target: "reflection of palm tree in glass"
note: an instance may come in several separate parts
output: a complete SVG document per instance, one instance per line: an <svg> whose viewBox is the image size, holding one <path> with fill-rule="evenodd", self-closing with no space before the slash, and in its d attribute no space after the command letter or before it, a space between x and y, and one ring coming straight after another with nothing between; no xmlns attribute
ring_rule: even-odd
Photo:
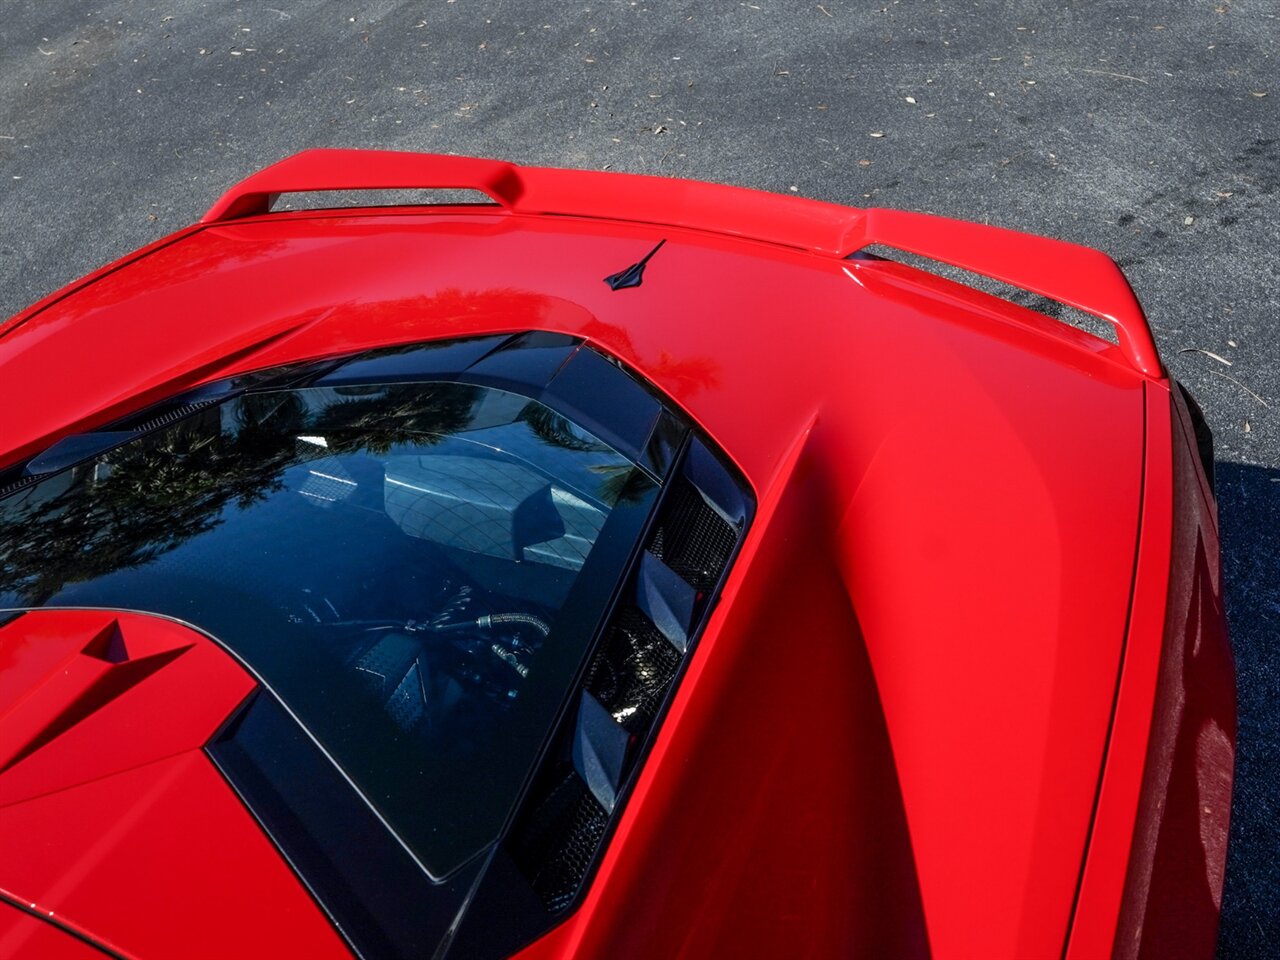
<svg viewBox="0 0 1280 960"><path fill-rule="evenodd" d="M330 452L344 453L362 449L378 455L385 455L398 446L409 444L421 446L438 443L443 437L457 433L468 425L482 388L452 383L431 383L380 386L367 393L344 397L316 414L309 428L326 437Z"/></svg>
<svg viewBox="0 0 1280 960"><path fill-rule="evenodd" d="M530 403L522 413L521 418L539 439L554 446L581 452L610 452L611 448L580 430L574 428L568 420L554 411L537 403ZM590 467L590 471L601 478L596 495L602 503L637 502L645 495L645 484L632 482L638 473L630 462L597 464Z"/></svg>
<svg viewBox="0 0 1280 960"><path fill-rule="evenodd" d="M603 502L608 504L640 502L651 485L647 482L641 482L644 476L629 463L595 465L589 469L601 478L597 496Z"/></svg>
<svg viewBox="0 0 1280 960"><path fill-rule="evenodd" d="M574 451L591 452L604 452L610 449L607 445L574 428L568 420L554 411L538 403L530 402L522 412L519 419L526 423L537 438L550 445Z"/></svg>
<svg viewBox="0 0 1280 960"><path fill-rule="evenodd" d="M15 591L21 605L39 605L70 584L145 564L219 525L230 503L245 510L281 489L286 468L320 457L364 450L383 456L398 446L434 444L469 427L484 388L456 383L418 383L357 388L335 398L331 391L274 391L248 395L200 411L163 430L106 453L93 462L73 468L69 485L60 478L43 481L0 503L0 591ZM541 440L574 451L603 451L609 448L572 428L564 418L531 401L520 417ZM602 477L601 498L610 503L633 496L631 464L592 467ZM328 447L296 442L307 432L324 436ZM314 401L321 396L329 401L317 410Z"/></svg>
<svg viewBox="0 0 1280 960"><path fill-rule="evenodd" d="M305 411L296 395L280 394L263 403L264 397L247 397L235 404L236 431L222 432L220 408L205 409L162 432L113 450L91 463L73 468L71 485L48 494L43 483L17 496L0 511L0 585L17 590L27 605L41 604L71 582L86 580L147 562L219 524L223 507L232 502L245 509L280 487L282 470L296 458L294 435Z"/></svg>

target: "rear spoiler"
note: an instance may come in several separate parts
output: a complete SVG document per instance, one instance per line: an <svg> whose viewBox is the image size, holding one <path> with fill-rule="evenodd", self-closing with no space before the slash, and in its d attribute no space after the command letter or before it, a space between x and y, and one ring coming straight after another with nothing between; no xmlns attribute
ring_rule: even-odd
<svg viewBox="0 0 1280 960"><path fill-rule="evenodd" d="M651 176L519 166L504 161L406 152L320 149L302 152L255 173L229 189L200 220L206 226L268 213L280 193L386 189L469 189L479 191L510 212L523 215L576 216L684 227L797 247L821 256L843 258L877 243L989 277L1067 305L1104 320L1115 328L1120 352L1136 371L1156 379L1164 374L1145 316L1121 270L1107 255L1087 247L1000 228L922 214L882 209L860 209L742 188Z"/></svg>

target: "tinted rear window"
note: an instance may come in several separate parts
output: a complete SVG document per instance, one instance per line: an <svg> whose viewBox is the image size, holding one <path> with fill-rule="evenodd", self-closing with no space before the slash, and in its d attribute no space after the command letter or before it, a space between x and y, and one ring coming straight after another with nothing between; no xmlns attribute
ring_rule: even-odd
<svg viewBox="0 0 1280 960"><path fill-rule="evenodd" d="M449 873L497 839L595 628L582 617L610 593L656 494L655 482L629 458L549 407L520 393L467 383L426 381L257 390L226 399L0 500L0 607L101 606L153 611L187 621L218 637L270 686L434 877Z"/></svg>

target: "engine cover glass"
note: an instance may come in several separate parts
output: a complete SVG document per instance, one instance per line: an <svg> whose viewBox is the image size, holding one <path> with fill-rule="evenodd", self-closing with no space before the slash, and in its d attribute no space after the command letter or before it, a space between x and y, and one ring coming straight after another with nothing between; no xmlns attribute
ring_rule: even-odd
<svg viewBox="0 0 1280 960"><path fill-rule="evenodd" d="M431 381L256 390L213 404L115 449L35 483L0 501L0 608L75 606L126 608L167 615L195 625L220 640L271 688L434 878L448 874L496 839L531 767L656 494L656 483L631 460L542 403L517 393L466 383Z"/></svg>

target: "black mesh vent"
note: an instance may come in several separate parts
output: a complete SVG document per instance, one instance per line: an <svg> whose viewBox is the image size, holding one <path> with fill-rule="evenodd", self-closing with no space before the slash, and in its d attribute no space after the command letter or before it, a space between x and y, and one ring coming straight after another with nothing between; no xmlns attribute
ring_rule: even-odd
<svg viewBox="0 0 1280 960"><path fill-rule="evenodd" d="M642 734L649 728L657 714L680 663L680 654L645 615L633 606L626 606L615 615L604 640L587 670L586 687L629 733Z"/></svg>
<svg viewBox="0 0 1280 960"><path fill-rule="evenodd" d="M570 908L594 863L612 818L617 812L682 666L682 647L662 632L642 604L653 603L656 617L669 615L675 622L658 619L688 642L683 649L691 649L702 620L741 535L750 508L744 506L742 523L734 524L718 511L691 480L692 471L724 470L709 455L691 469L689 455L669 479L645 548L698 594L691 612L681 605L681 591L662 586L640 555L634 563L618 602L586 666L582 687L618 724L617 735L628 739L620 774L602 773L601 763L609 770L607 752L588 754L618 741L579 709L570 711L559 728L552 749L535 778L506 843L513 860L551 913ZM737 483L724 471L723 484ZM602 778L617 775L617 782Z"/></svg>
<svg viewBox="0 0 1280 960"><path fill-rule="evenodd" d="M738 531L714 509L706 501L693 485L681 478L674 481L674 487L663 507L656 531L649 546L650 551L700 592L708 592L716 585L737 541Z"/></svg>
<svg viewBox="0 0 1280 960"><path fill-rule="evenodd" d="M534 808L519 835L513 851L514 857L536 892L551 911L560 911L572 901L593 860L607 823L608 815L568 764L560 767L543 787L549 788L540 803Z"/></svg>

